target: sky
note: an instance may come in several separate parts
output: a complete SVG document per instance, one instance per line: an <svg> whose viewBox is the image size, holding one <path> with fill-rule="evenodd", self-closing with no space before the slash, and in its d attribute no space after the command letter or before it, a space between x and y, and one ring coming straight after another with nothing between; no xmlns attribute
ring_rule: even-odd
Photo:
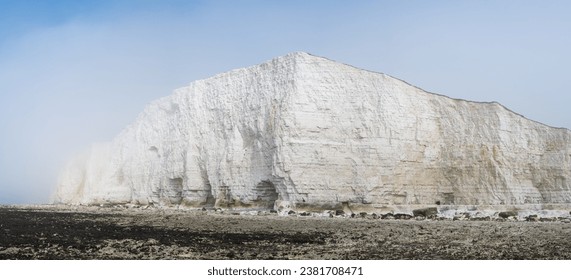
<svg viewBox="0 0 571 280"><path fill-rule="evenodd" d="M318 1L254 1L46 0L0 0L0 204L47 203L57 183L58 173L72 157L96 142L109 141L137 117L148 103L194 81L236 68L251 66L294 51L303 51L369 70L385 73L431 92L476 101L496 101L528 118L553 126L571 128L571 116L569 112L571 80L568 76L571 59L571 2L567 1Z"/></svg>

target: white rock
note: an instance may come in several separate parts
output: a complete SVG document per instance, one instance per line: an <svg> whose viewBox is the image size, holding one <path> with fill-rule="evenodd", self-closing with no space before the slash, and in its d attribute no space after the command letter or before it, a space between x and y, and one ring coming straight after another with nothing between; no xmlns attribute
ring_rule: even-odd
<svg viewBox="0 0 571 280"><path fill-rule="evenodd" d="M571 203L571 133L568 129L553 128L527 119L496 103L477 103L429 93L387 75L363 70L305 53L293 53L253 67L235 70L198 81L150 104L132 125L127 128L110 143L94 146L88 153L75 159L62 174L54 199L56 203L79 204L124 203L242 208L315 209L348 209L355 211L403 205L451 205L456 204L479 205Z"/></svg>

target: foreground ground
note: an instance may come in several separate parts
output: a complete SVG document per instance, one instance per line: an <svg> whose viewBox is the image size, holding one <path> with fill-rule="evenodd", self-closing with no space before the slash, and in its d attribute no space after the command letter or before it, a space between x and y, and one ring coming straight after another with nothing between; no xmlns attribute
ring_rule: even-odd
<svg viewBox="0 0 571 280"><path fill-rule="evenodd" d="M44 208L0 207L0 259L567 259L571 259L571 224L556 222L530 222L403 220L387 220L360 218L334 218L234 215L203 211L184 212L153 210L128 210L85 208L71 209Z"/></svg>

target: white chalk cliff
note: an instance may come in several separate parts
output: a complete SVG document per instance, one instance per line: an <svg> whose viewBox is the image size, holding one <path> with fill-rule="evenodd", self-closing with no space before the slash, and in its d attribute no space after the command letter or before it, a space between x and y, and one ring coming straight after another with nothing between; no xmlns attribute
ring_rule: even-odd
<svg viewBox="0 0 571 280"><path fill-rule="evenodd" d="M369 209L395 205L510 205L571 203L571 130L552 127L527 119L496 103L481 103L455 99L427 92L390 76L361 69L304 53L292 53L255 66L235 70L194 82L150 104L137 119L110 143L96 145L89 151L72 161L62 174L54 197L55 203L78 204L125 203L166 205L182 205L192 207L260 208L335 209L348 205Z"/></svg>

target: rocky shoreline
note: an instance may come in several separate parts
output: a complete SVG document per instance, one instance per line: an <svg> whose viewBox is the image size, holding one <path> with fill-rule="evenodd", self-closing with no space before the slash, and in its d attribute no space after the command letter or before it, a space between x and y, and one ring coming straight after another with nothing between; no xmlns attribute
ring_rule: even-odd
<svg viewBox="0 0 571 280"><path fill-rule="evenodd" d="M222 211L218 209L189 210L157 208L153 209L127 208L123 206L102 207L50 206L0 207L0 259L571 259L571 224L567 217L528 217L527 221L519 219L519 215L512 215L483 218L465 214L455 218L427 217L404 214L348 213L337 211L332 215L305 212L295 213L284 213L265 211Z"/></svg>
<svg viewBox="0 0 571 280"><path fill-rule="evenodd" d="M101 213L114 212L142 213L146 212L153 213L199 213L213 215L267 216L309 217L324 218L346 218L390 220L441 220L464 221L493 221L502 222L509 221L532 222L554 222L571 223L571 205L564 204L556 205L544 205L540 207L533 207L522 205L496 206L450 205L434 207L414 207L414 205L402 205L390 208L386 207L378 212L361 212L341 209L320 211L298 211L290 209L273 210L269 209L228 209L209 207L196 208L127 204L76 205L48 204L42 205L32 205L0 206L0 208L15 209L46 210L50 211L97 212Z"/></svg>

